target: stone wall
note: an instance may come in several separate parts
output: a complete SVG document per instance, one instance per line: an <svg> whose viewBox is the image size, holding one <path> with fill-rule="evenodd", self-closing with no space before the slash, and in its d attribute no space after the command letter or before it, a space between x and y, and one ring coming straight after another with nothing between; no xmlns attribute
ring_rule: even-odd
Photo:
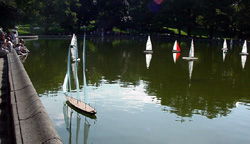
<svg viewBox="0 0 250 144"><path fill-rule="evenodd" d="M8 54L8 69L10 89L10 100L11 104L13 121L14 125L14 136L17 144L23 144L21 143L30 144L36 144L41 143L45 144L58 143L62 143L62 141L54 127L42 103L39 98L39 97L22 64L19 58L16 53L17 52L12 51L12 52Z"/></svg>

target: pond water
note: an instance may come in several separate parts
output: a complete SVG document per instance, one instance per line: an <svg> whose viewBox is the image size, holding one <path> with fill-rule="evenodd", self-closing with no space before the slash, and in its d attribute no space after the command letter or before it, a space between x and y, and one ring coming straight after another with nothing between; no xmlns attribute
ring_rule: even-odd
<svg viewBox="0 0 250 144"><path fill-rule="evenodd" d="M246 144L250 143L250 90L250 64L248 59L243 58L239 55L242 45L234 45L230 46L227 54L223 56L222 47L222 43L218 44L201 43L197 40L194 41L195 45L195 56L198 60L190 62L181 58L188 56L190 45L190 41L180 42L181 53L177 59L172 52L174 41L152 39L153 51L155 52L150 56L143 53L146 43L146 39L137 40L127 39L87 38L86 45L86 72L88 87L88 93L91 105L98 111L95 117L90 117L77 112L66 104L66 99L62 91L62 85L67 69L67 56L70 39L40 39L36 41L27 41L26 44L32 53L24 60L24 66L46 109L55 127L62 139L64 143L115 144L148 144L152 143L159 144L179 144L181 143L190 144L198 143L207 144L235 143ZM82 65L78 66L81 92L83 87L82 72ZM82 39L78 39L79 53L82 53ZM151 56L151 62L147 62L149 67L146 66L146 58L150 59ZM76 92L73 84L73 96Z"/></svg>

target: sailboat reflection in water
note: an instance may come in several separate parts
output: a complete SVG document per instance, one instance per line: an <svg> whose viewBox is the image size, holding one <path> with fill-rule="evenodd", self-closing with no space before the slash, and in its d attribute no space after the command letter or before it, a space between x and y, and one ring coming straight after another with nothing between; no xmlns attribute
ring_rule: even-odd
<svg viewBox="0 0 250 144"><path fill-rule="evenodd" d="M152 57L152 54L150 53L146 53L146 66L148 70L149 68Z"/></svg>
<svg viewBox="0 0 250 144"><path fill-rule="evenodd" d="M67 102L64 102L63 106L63 110L64 118L66 129L67 130L69 134L68 143L71 144L71 143L74 144L82 143L86 144L88 143L90 130L91 125L95 125L96 123L96 116L94 115L85 115L85 114L80 112ZM84 119L84 126L83 131L81 128L81 124L83 117ZM82 133L81 133L82 131L84 136L82 140ZM74 129L75 127L75 131L74 133ZM80 133L80 137L79 135ZM83 139L83 143L82 141Z"/></svg>
<svg viewBox="0 0 250 144"><path fill-rule="evenodd" d="M245 64L247 59L247 55L241 55L241 61L243 70L245 68Z"/></svg>
<svg viewBox="0 0 250 144"><path fill-rule="evenodd" d="M188 61L189 69L189 79L191 80L193 69L193 65L194 61Z"/></svg>
<svg viewBox="0 0 250 144"><path fill-rule="evenodd" d="M226 50L223 50L223 63L225 60L226 54L227 54Z"/></svg>
<svg viewBox="0 0 250 144"><path fill-rule="evenodd" d="M175 64L178 59L180 55L180 53L173 53L173 59Z"/></svg>

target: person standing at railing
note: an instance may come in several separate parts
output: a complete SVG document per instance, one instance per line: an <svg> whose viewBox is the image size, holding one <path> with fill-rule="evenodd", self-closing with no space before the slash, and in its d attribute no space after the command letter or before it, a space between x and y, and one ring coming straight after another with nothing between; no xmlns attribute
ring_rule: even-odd
<svg viewBox="0 0 250 144"><path fill-rule="evenodd" d="M16 32L17 38L19 36L18 33L18 27L16 26L15 25L14 30Z"/></svg>
<svg viewBox="0 0 250 144"><path fill-rule="evenodd" d="M17 45L18 43L18 38L15 30L13 30L12 37L14 41L14 45Z"/></svg>
<svg viewBox="0 0 250 144"><path fill-rule="evenodd" d="M10 38L8 36L7 38L7 42L6 40L7 46L6 47L9 52L11 52L13 48L13 45Z"/></svg>

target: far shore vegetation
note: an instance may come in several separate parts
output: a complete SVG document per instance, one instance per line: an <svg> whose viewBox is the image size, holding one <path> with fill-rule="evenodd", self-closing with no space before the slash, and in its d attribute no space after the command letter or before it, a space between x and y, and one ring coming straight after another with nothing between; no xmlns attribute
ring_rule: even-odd
<svg viewBox="0 0 250 144"><path fill-rule="evenodd" d="M6 31L11 30L14 26L18 26L20 35L66 35L74 33L80 34L84 31L90 34L103 35L148 35L185 37L216 38L221 38L248 39L250 35L250 1L248 0L189 0L127 0L0 0L0 12L1 16L0 25Z"/></svg>

